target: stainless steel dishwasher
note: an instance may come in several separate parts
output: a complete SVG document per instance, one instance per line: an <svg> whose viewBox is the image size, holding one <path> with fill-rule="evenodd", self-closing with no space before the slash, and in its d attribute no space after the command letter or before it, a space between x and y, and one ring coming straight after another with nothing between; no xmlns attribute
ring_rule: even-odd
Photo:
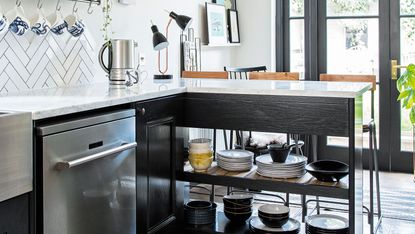
<svg viewBox="0 0 415 234"><path fill-rule="evenodd" d="M37 134L42 138L43 164L43 234L136 234L136 176L135 163L136 157L135 114L134 110L112 112L107 114L58 123L52 125L37 127Z"/></svg>

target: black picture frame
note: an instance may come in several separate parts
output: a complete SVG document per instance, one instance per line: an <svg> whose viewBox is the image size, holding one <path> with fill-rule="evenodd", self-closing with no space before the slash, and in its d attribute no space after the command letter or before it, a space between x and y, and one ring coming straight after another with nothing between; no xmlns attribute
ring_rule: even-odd
<svg viewBox="0 0 415 234"><path fill-rule="evenodd" d="M228 21L228 28L229 42L232 43L239 43L241 42L240 37L239 20L238 16L238 12L239 11L235 10L228 9L227 13Z"/></svg>
<svg viewBox="0 0 415 234"><path fill-rule="evenodd" d="M237 10L237 5L236 0L229 0L233 3L232 4L231 10ZM218 4L222 4L223 5L224 0L212 0L212 3Z"/></svg>

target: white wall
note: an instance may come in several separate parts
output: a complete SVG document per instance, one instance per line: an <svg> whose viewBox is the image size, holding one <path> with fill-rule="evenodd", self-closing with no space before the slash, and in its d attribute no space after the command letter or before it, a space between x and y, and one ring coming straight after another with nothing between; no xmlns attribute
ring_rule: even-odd
<svg viewBox="0 0 415 234"><path fill-rule="evenodd" d="M268 70L273 70L275 62L274 56L276 54L272 52L272 40L273 36L275 30L271 28L274 26L272 18L275 13L273 0L240 0L236 3L238 8L241 34L241 45L238 49L234 51L233 64L238 67L262 66L263 65L267 66Z"/></svg>
<svg viewBox="0 0 415 234"><path fill-rule="evenodd" d="M138 41L140 52L146 53L147 63L145 69L152 73L157 71L156 60L157 54L152 48L151 19L163 32L169 16L163 9L194 17L193 26L196 36L202 36L205 21L204 10L205 0L137 0L136 5L130 6L119 5L117 0L113 0L114 4L112 29L114 33L112 38L130 38ZM272 64L271 59L271 0L261 0L257 1L247 0L238 0L242 46L234 48L203 48L202 65L202 70L222 70L224 66L240 66L267 65L270 69ZM86 13L89 4L78 3L79 14L86 24L90 32L96 39L97 52L103 42L101 29L102 25L102 12L100 7L95 6L95 11L91 16ZM180 30L174 23L169 31L170 55L169 73L179 77L179 38ZM27 15L31 16L35 11L37 0L22 0ZM44 0L44 9L47 15L54 11L57 0ZM72 13L73 2L66 0L62 0L64 16ZM15 0L0 0L0 4L4 11L10 10L15 4ZM98 80L106 81L105 76L101 69L97 67Z"/></svg>

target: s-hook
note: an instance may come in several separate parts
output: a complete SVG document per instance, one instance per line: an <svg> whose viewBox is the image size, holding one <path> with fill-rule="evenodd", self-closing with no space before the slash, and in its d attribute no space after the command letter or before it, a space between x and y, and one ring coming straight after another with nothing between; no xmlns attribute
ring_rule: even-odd
<svg viewBox="0 0 415 234"><path fill-rule="evenodd" d="M43 0L38 0L37 7L39 9L41 9L43 6Z"/></svg>
<svg viewBox="0 0 415 234"><path fill-rule="evenodd" d="M61 9L61 4L60 6L61 0L58 0L56 6L56 11L60 11Z"/></svg>
<svg viewBox="0 0 415 234"><path fill-rule="evenodd" d="M92 5L93 1L91 0L90 0L89 6L87 12L89 14L91 14L95 11L92 9Z"/></svg>
<svg viewBox="0 0 415 234"><path fill-rule="evenodd" d="M78 12L78 8L76 7L78 2L78 0L75 0L75 2L73 8L73 12L74 14Z"/></svg>
<svg viewBox="0 0 415 234"><path fill-rule="evenodd" d="M20 7L22 3L22 1L20 0L16 0L16 6Z"/></svg>

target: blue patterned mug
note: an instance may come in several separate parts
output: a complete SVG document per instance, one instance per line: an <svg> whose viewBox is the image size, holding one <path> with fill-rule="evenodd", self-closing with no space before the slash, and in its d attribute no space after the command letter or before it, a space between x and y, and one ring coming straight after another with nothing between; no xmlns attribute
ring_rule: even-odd
<svg viewBox="0 0 415 234"><path fill-rule="evenodd" d="M50 24L46 18L43 13L39 8L38 10L35 14L30 20L32 27L31 26L31 31L35 33L35 34L39 36L46 35L49 31L51 27Z"/></svg>
<svg viewBox="0 0 415 234"><path fill-rule="evenodd" d="M54 34L59 35L63 34L66 28L67 28L67 24L64 20L60 11L56 11L48 16L47 18L51 25L51 29L50 29Z"/></svg>
<svg viewBox="0 0 415 234"><path fill-rule="evenodd" d="M0 5L0 34L5 33L3 32L7 32L8 28L8 21L4 14L3 15L3 11Z"/></svg>
<svg viewBox="0 0 415 234"><path fill-rule="evenodd" d="M22 6L16 6L15 8L9 11L6 15L7 20L10 22L9 29L9 30L17 35L21 36L25 34L26 32L30 30L30 22L24 15L24 11Z"/></svg>
<svg viewBox="0 0 415 234"><path fill-rule="evenodd" d="M82 20L80 20L76 14L70 14L72 15L68 15L65 19L65 21L67 25L67 29L70 34L74 37L78 37L82 35L85 29L85 25L83 24Z"/></svg>

